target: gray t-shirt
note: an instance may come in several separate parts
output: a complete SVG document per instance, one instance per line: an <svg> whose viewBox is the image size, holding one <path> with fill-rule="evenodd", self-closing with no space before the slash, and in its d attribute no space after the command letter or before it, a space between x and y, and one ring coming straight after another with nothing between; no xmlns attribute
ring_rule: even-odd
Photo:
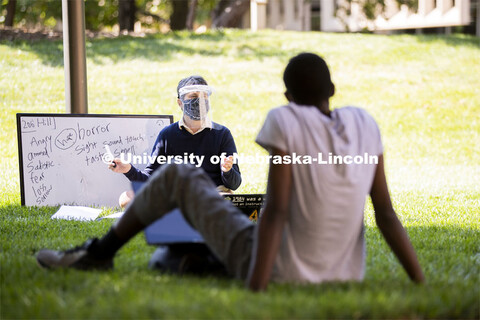
<svg viewBox="0 0 480 320"><path fill-rule="evenodd" d="M269 112L263 126L256 139L257 143L267 149L275 147L292 155L292 190L288 217L278 255L276 259L272 276L272 281L305 282L318 282L336 280L362 280L364 273L364 257L363 214L366 197L370 191L376 169L375 158L383 153L383 149L379 129L374 119L363 109L352 107L345 107L333 110L329 118L314 107L291 104L276 108ZM302 164L298 164L299 154ZM363 163L356 164L361 158Z"/></svg>

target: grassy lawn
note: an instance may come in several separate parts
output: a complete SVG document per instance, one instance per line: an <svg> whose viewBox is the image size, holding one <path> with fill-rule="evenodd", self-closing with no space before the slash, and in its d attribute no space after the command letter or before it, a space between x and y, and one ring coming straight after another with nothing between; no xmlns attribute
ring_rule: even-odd
<svg viewBox="0 0 480 320"><path fill-rule="evenodd" d="M87 41L89 113L173 114L176 122L181 114L175 102L175 90L178 79L191 74L202 74L216 90L212 98L212 119L229 127L234 135L239 153L252 156L263 152L253 141L269 108L285 103L281 76L288 59L300 51L313 51L325 57L330 66L337 91L331 106L354 105L364 107L378 120L383 136L387 173L394 205L415 247L428 281L423 287L412 284L384 242L375 225L370 202L365 211L367 253L365 282L359 283L333 283L306 286L273 284L265 294L254 294L245 290L240 282L215 278L180 277L160 274L147 269L147 262L154 248L146 245L143 235L139 235L119 252L113 272L46 271L37 267L34 255L41 248L70 248L88 237L102 235L111 225L113 221L86 222L54 221L49 218L58 207L21 207L20 202L19 172L15 120L16 112L65 112L62 41L0 42L0 149L1 155L0 246L1 318L368 318L480 318L480 38L460 36L378 36L374 35L279 32L269 31L254 33L228 30L200 35L181 33L140 38L95 39ZM242 165L243 183L238 192L244 193L265 192L266 165Z"/></svg>

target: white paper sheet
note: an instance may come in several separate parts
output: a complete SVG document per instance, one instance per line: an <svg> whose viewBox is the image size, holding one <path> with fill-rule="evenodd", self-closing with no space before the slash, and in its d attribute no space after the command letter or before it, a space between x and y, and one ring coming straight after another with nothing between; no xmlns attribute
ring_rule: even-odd
<svg viewBox="0 0 480 320"><path fill-rule="evenodd" d="M110 215L99 218L96 220L109 219L116 219L122 217L122 215L125 213L122 211L120 212L118 212L111 214Z"/></svg>
<svg viewBox="0 0 480 320"><path fill-rule="evenodd" d="M91 208L87 207L79 206L66 206L64 205L59 208L59 210L50 218L55 219L75 220L82 221L93 221L99 216L102 211L102 209Z"/></svg>

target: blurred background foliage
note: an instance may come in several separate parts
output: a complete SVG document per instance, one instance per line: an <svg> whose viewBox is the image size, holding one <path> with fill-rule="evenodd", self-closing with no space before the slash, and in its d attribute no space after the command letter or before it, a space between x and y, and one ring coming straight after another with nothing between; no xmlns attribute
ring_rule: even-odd
<svg viewBox="0 0 480 320"><path fill-rule="evenodd" d="M98 0L85 0L85 6L86 28L93 31L110 30L117 25L122 30L134 31L134 23L141 23L142 28L161 30L169 28L172 22L176 27L171 29L191 29L196 25L206 24L211 20L215 7L223 1L216 0ZM0 25L31 29L61 29L62 7L62 0L0 0L1 4L0 15ZM187 25L190 13L190 19L196 24Z"/></svg>
<svg viewBox="0 0 480 320"><path fill-rule="evenodd" d="M132 31L147 30L156 31L181 30L185 29L192 30L202 26L206 28L233 27L240 27L243 14L248 12L250 5L250 0L85 0L86 29L93 31L116 31L123 30ZM61 30L62 6L62 0L0 0L1 5L0 12L0 26L39 30ZM338 6L336 14L340 17L350 14L352 2L359 3L367 19L372 20L385 11L385 0L344 0ZM415 8L418 4L418 0L396 0L399 5L404 4L411 8Z"/></svg>

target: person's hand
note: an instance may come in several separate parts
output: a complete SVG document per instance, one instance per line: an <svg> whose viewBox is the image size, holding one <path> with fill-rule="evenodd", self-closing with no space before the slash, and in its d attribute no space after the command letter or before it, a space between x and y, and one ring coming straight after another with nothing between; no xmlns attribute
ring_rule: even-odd
<svg viewBox="0 0 480 320"><path fill-rule="evenodd" d="M223 158L223 160L221 164L221 169L223 172L227 172L230 171L233 165L233 156L228 156L230 157Z"/></svg>
<svg viewBox="0 0 480 320"><path fill-rule="evenodd" d="M119 173L127 173L131 168L131 164L127 163L123 163L120 158L115 158L109 163L108 168L114 172Z"/></svg>
<svg viewBox="0 0 480 320"><path fill-rule="evenodd" d="M122 193L119 198L119 204L122 209L126 208L129 203L133 200L135 195L133 191L131 190L130 190Z"/></svg>

